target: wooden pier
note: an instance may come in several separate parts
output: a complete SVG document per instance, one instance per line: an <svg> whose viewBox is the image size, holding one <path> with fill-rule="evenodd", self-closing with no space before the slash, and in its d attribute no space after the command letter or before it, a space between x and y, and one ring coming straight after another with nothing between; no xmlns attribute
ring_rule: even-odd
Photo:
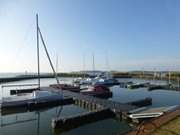
<svg viewBox="0 0 180 135"><path fill-rule="evenodd" d="M85 94L69 91L67 90L63 91L57 88L49 87L41 87L41 90L45 90L55 92L55 93L60 96L53 97L49 97L37 100L30 99L22 100L17 100L13 101L9 100L2 102L1 107L1 111L21 108L25 108L30 110L34 109L38 109L40 108L53 106L70 104L74 103L78 105L82 106L85 108L90 108L88 109L92 111L85 114L81 114L78 116L73 116L68 118L58 119L60 118L55 118L55 120L52 120L52 124L54 128L56 128L62 125L69 125L69 124L74 122L73 119L76 121L76 120L81 121L80 124L84 123L89 122L92 117L94 122L95 121L100 120L110 117L115 116L119 118L123 118L128 117L128 112L139 107L150 105L152 104L152 100L151 98L147 98L140 100L127 103L122 103L110 100L102 99L93 96L87 95L83 95ZM65 123L63 119L67 119ZM62 100L62 96L64 97Z"/></svg>
<svg viewBox="0 0 180 135"><path fill-rule="evenodd" d="M136 105L131 105L136 102L124 103L122 103L110 100L102 99L95 97L87 95L83 95L83 94L70 91L63 91L63 95L68 97L72 97L75 101L78 100L85 101L83 102L93 103L97 105L102 106L102 107L111 109L112 111L116 113L116 112L118 113L127 112L131 110L136 109L138 106L138 104L143 104L141 103L143 102L148 104L143 105L145 106L153 104L152 103L152 99L150 98L146 98L142 100L138 103L138 101ZM51 90L49 91L61 92L61 90L49 87L45 89Z"/></svg>
<svg viewBox="0 0 180 135"><path fill-rule="evenodd" d="M150 98L146 98L142 100L126 103L122 103L114 101L102 99L95 97L87 95L83 95L83 94L70 91L66 91L68 90L62 92L64 96L72 97L75 101L75 103L79 104L82 106L92 108L96 111L94 113L94 111L87 115L87 116L83 116L89 119L88 116L89 115L91 116L91 113L93 113L93 116L97 111L105 109L109 109L114 115L115 116L119 118L126 117L128 117L128 113L129 111L137 108L140 106L144 106L151 105L152 103L152 99ZM59 120L61 124L62 120L63 119L57 119L52 121L52 124L54 128L57 128L59 124ZM50 88L45 88L51 90L49 91L61 92L61 90L54 88L48 87ZM82 116L82 120L80 116L78 116L78 119L81 119L83 124L84 120ZM96 120L100 119L97 117L99 117L97 114L96 118L97 116ZM74 121L75 119L76 121L76 116L74 116ZM72 121L73 117L70 118Z"/></svg>
<svg viewBox="0 0 180 135"><path fill-rule="evenodd" d="M142 88L147 88L148 91L152 91L161 89L161 90L176 91L180 91L180 87L175 86L171 85L160 85L148 83L136 84L135 84L132 82L120 82L120 87L123 88L135 89Z"/></svg>
<svg viewBox="0 0 180 135"><path fill-rule="evenodd" d="M55 128L60 128L61 130L61 132L75 128L79 127L80 126L84 125L88 123L97 122L95 121L103 120L109 118L115 117L115 114L109 109L104 109L106 108L99 110L91 112L88 112L74 116L72 116L64 118L56 118L52 120L52 127Z"/></svg>
<svg viewBox="0 0 180 135"><path fill-rule="evenodd" d="M180 87L174 87L170 85L149 85L148 87L148 91L152 91L161 89L165 90L174 91L180 91Z"/></svg>

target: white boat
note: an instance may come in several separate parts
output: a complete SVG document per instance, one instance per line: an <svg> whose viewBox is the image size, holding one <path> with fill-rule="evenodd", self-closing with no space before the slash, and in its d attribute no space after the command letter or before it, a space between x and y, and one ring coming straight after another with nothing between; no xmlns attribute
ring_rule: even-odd
<svg viewBox="0 0 180 135"><path fill-rule="evenodd" d="M59 100L64 98L61 96L63 95L60 95L54 92L52 92L45 90L42 90L38 91L34 91L31 93L27 94L23 94L20 96L15 95L13 96L7 97L3 97L2 100L2 104L5 103L9 102L7 103L18 101L19 101L33 100L34 101L44 99L53 99L53 100L58 98Z"/></svg>
<svg viewBox="0 0 180 135"><path fill-rule="evenodd" d="M162 112L155 112L153 113L145 113L133 114L129 115L130 118L135 119L147 118L158 117L162 115L164 113Z"/></svg>
<svg viewBox="0 0 180 135"><path fill-rule="evenodd" d="M107 86L119 85L119 84L118 80L114 79L100 79L100 80L93 84L95 85L99 84Z"/></svg>
<svg viewBox="0 0 180 135"><path fill-rule="evenodd" d="M149 118L158 117L164 114L164 113L172 111L178 108L180 106L178 105L173 105L175 106L160 107L152 108L148 108L144 107L133 110L129 112L129 114L130 112L129 117L133 119L138 119Z"/></svg>
<svg viewBox="0 0 180 135"><path fill-rule="evenodd" d="M18 101L22 102L24 101L26 102L28 100L37 100L45 98L49 98L49 101L52 101L53 99L53 98L61 100L62 99L63 101L63 95L62 93L60 94L55 93L51 92L50 92L46 89L42 89L40 86L40 71L39 54L39 35L42 42L45 52L49 61L51 67L53 71L53 73L56 79L57 83L58 84L59 84L59 80L57 76L57 74L50 58L50 56L46 47L42 34L40 30L40 28L38 24L38 15L36 15L37 31L37 57L38 65L37 63L38 71L38 87L34 92L33 90L32 94L25 94L20 96L14 95L16 96L6 97L2 97L1 105L2 103L2 105L6 103L7 105L7 102L12 104L13 101L19 102ZM20 85L15 85L18 86ZM15 107L15 102L14 105Z"/></svg>

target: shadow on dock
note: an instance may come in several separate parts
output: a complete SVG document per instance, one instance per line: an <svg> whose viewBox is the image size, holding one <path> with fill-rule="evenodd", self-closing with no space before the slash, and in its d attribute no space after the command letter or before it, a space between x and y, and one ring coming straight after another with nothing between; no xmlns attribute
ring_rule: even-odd
<svg viewBox="0 0 180 135"><path fill-rule="evenodd" d="M47 100L30 101L26 100L28 101L21 101L9 102L5 102L1 104L1 115L6 115L10 114L19 113L30 111L38 110L42 109L46 109L51 108L56 106L65 105L74 104L74 102L73 98L66 98L62 99L57 99L51 100L45 99Z"/></svg>

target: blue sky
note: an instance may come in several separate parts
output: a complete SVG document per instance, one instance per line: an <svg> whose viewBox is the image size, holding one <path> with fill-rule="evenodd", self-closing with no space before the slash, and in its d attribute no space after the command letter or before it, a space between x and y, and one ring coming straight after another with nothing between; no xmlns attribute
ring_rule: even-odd
<svg viewBox="0 0 180 135"><path fill-rule="evenodd" d="M36 35L35 14L39 13L39 24L52 59L55 64L57 54L59 58L59 71L64 72L79 70L83 70L83 56L85 60L85 70L92 70L92 55L94 52L95 58L95 68L99 70L105 70L107 69L124 71L135 70L180 70L180 13L180 0L0 0L0 63L0 72L22 72L26 71L31 72L36 72ZM46 72L50 71L50 67L46 58L41 43L41 71ZM109 68L106 63L106 58L108 58L109 64Z"/></svg>

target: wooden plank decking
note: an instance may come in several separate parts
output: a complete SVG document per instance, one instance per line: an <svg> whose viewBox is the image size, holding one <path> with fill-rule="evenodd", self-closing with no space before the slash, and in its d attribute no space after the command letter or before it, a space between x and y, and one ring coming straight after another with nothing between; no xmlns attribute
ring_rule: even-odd
<svg viewBox="0 0 180 135"><path fill-rule="evenodd" d="M135 109L138 107L135 105L131 105L131 103L122 103L114 101L103 99L97 98L92 96L84 95L83 94L70 91L66 91L68 90L64 91L63 90L63 95L66 96L71 97L76 100L82 100L86 102L92 103L100 106L104 108L108 108L112 110L113 112L118 113L127 112L131 110ZM61 92L61 90L54 88L50 87L46 88L46 87L43 89L48 89L48 90L57 92ZM144 101L143 99L142 102ZM132 103L134 103L133 101Z"/></svg>

